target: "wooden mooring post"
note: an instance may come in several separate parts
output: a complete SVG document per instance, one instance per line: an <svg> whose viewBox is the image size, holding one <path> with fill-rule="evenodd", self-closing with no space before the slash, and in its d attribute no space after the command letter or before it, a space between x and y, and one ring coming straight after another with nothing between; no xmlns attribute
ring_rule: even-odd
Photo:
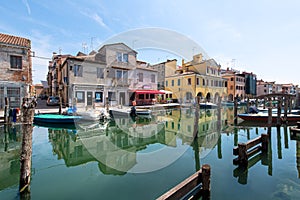
<svg viewBox="0 0 300 200"><path fill-rule="evenodd" d="M22 199L30 199L30 185L31 167L32 145L32 137L33 125L34 109L36 105L35 99L32 99L24 98L22 104L21 113L22 111L22 131L23 129L22 149L20 159L20 177L19 188L20 194Z"/></svg>
<svg viewBox="0 0 300 200"><path fill-rule="evenodd" d="M4 116L4 123L9 123L9 108L10 110L9 105L9 101L8 97L5 97L5 101Z"/></svg>
<svg viewBox="0 0 300 200"><path fill-rule="evenodd" d="M237 113L238 107L237 99L235 96L234 101L234 125L237 125L238 121L238 116L237 115L238 111Z"/></svg>
<svg viewBox="0 0 300 200"><path fill-rule="evenodd" d="M176 200L180 199L184 200L191 199L198 199L201 195L203 200L204 199L209 199L210 197L210 182L211 170L210 165L204 164L201 169L170 190L158 198L156 199L159 200Z"/></svg>
<svg viewBox="0 0 300 200"><path fill-rule="evenodd" d="M238 155L238 157L233 160L234 165L235 164L242 165L248 165L248 159L260 151L267 152L268 150L268 144L269 138L268 134L262 134L262 135L254 139L249 141L246 143L239 143L238 146L233 149L233 155ZM261 142L261 145L257 145L260 144Z"/></svg>

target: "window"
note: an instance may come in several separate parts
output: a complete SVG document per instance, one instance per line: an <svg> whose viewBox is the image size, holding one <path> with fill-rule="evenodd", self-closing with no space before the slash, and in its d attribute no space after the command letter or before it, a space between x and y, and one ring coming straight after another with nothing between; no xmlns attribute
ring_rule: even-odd
<svg viewBox="0 0 300 200"><path fill-rule="evenodd" d="M166 81L166 87L168 87L168 81Z"/></svg>
<svg viewBox="0 0 300 200"><path fill-rule="evenodd" d="M144 94L139 94L138 97L138 99L144 99Z"/></svg>
<svg viewBox="0 0 300 200"><path fill-rule="evenodd" d="M117 77L116 75L117 79L121 79L122 77L122 71L121 70L117 70Z"/></svg>
<svg viewBox="0 0 300 200"><path fill-rule="evenodd" d="M171 83L172 86L174 86L174 80L172 80Z"/></svg>
<svg viewBox="0 0 300 200"><path fill-rule="evenodd" d="M203 86L207 85L205 83L205 79L203 79Z"/></svg>
<svg viewBox="0 0 300 200"><path fill-rule="evenodd" d="M9 105L13 108L21 107L20 106L20 92L21 92L19 87L7 87L7 97L9 97Z"/></svg>
<svg viewBox="0 0 300 200"><path fill-rule="evenodd" d="M122 62L122 53L118 52L117 53L117 60L118 62Z"/></svg>
<svg viewBox="0 0 300 200"><path fill-rule="evenodd" d="M196 78L196 84L199 85L200 85L200 83L199 78Z"/></svg>
<svg viewBox="0 0 300 200"><path fill-rule="evenodd" d="M82 77L83 75L83 67L80 65L74 65L74 71L73 69L74 73L74 76Z"/></svg>
<svg viewBox="0 0 300 200"><path fill-rule="evenodd" d="M13 69L22 69L22 57L20 56L15 56L11 55L10 58L10 65L12 66L9 66Z"/></svg>
<svg viewBox="0 0 300 200"><path fill-rule="evenodd" d="M95 101L98 102L103 102L103 92L95 92Z"/></svg>
<svg viewBox="0 0 300 200"><path fill-rule="evenodd" d="M97 71L97 78L104 78L104 69L103 68L99 68L98 66Z"/></svg>
<svg viewBox="0 0 300 200"><path fill-rule="evenodd" d="M116 99L116 93L114 92L108 92L108 100L111 101L115 101Z"/></svg>
<svg viewBox="0 0 300 200"><path fill-rule="evenodd" d="M191 78L188 78L188 85L191 85Z"/></svg>
<svg viewBox="0 0 300 200"><path fill-rule="evenodd" d="M139 82L143 82L143 73L138 73L138 78Z"/></svg>
<svg viewBox="0 0 300 200"><path fill-rule="evenodd" d="M179 87L180 85L180 79L178 79L177 84Z"/></svg>
<svg viewBox="0 0 300 200"><path fill-rule="evenodd" d="M154 83L155 83L155 75L153 74L151 74L151 82Z"/></svg>
<svg viewBox="0 0 300 200"><path fill-rule="evenodd" d="M85 101L85 95L84 91L76 91L75 96L77 98L77 102L80 103L84 103Z"/></svg>
<svg viewBox="0 0 300 200"><path fill-rule="evenodd" d="M120 62L124 62L128 63L128 54L127 53L123 53L123 55L121 52L117 52L117 61Z"/></svg>
<svg viewBox="0 0 300 200"><path fill-rule="evenodd" d="M129 63L128 62L128 54L123 54L123 62Z"/></svg>
<svg viewBox="0 0 300 200"><path fill-rule="evenodd" d="M231 77L231 81L233 81L233 77Z"/></svg>

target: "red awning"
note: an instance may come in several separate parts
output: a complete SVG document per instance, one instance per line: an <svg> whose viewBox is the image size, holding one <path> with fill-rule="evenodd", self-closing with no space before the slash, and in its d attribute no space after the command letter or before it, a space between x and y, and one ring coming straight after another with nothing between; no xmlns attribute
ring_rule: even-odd
<svg viewBox="0 0 300 200"><path fill-rule="evenodd" d="M135 90L134 92L137 94L163 94L165 93L158 90Z"/></svg>

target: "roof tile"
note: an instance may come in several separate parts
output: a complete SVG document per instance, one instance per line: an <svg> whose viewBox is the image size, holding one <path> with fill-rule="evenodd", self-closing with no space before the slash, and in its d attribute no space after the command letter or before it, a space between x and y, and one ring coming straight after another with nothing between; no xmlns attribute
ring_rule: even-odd
<svg viewBox="0 0 300 200"><path fill-rule="evenodd" d="M6 34L0 33L0 43L5 44L14 45L24 47L31 48L31 41L28 39L16 36L14 36Z"/></svg>

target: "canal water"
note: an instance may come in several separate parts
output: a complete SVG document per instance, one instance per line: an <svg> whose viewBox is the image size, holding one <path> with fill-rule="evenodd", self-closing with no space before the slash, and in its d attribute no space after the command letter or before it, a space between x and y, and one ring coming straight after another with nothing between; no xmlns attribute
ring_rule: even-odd
<svg viewBox="0 0 300 200"><path fill-rule="evenodd" d="M233 108L222 108L221 112L214 110L201 110L198 122L198 140L193 139L195 116L194 110L187 108L182 109L162 111L151 118L139 118L135 120L119 117L112 121L105 123L78 123L74 126L53 127L48 124L35 125L33 132L32 174L30 188L30 199L38 199L155 199L200 169L202 164L209 164L211 168L211 199L273 199L300 199L300 137L296 138L291 137L288 126L272 127L268 154L258 154L251 158L247 169L239 167L233 164L233 148L240 142L245 142L268 132L265 127L242 123L237 126L233 126ZM0 127L0 200L19 199L18 189L20 171L19 166L22 132L20 124L10 127Z"/></svg>

